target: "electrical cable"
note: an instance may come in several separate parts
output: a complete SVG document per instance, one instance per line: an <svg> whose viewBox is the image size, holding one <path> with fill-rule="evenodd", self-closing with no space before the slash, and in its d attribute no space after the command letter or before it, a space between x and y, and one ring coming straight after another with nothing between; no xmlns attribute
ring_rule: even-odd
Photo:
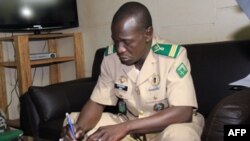
<svg viewBox="0 0 250 141"><path fill-rule="evenodd" d="M14 74L15 72L15 83L13 88L10 93L10 100L7 105L5 110L6 114L8 110L13 101L13 93L15 92L16 95L19 101L20 101L20 95L17 89L18 89L18 82L17 75L17 71L16 68ZM8 62L10 62L9 51L7 46L7 58ZM14 43L12 42L11 41L12 45L13 50L14 50L16 50L14 48ZM12 80L12 76L10 72L10 80ZM12 33L11 36L12 37L15 35ZM10 85L12 86L12 82ZM14 52L15 55L15 51ZM6 37L6 34L5 35Z"/></svg>
<svg viewBox="0 0 250 141"><path fill-rule="evenodd" d="M36 76L36 72L37 68L35 66L32 78L32 86L34 84L35 76ZM44 42L44 46L43 44L42 52L46 52L45 51L47 45L47 43L45 40ZM43 84L44 71L44 67L42 67L42 74L41 79L42 77L41 81ZM42 86L43 86L43 85L42 84Z"/></svg>

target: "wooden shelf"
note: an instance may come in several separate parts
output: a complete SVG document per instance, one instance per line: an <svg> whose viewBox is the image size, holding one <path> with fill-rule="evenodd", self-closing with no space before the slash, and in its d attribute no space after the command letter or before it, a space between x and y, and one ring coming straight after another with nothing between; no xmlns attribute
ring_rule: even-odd
<svg viewBox="0 0 250 141"><path fill-rule="evenodd" d="M41 40L56 39L70 37L71 37L75 34L73 33L51 33L49 34L37 34L39 35L29 34L17 35L6 37L2 37L1 36L0 41L12 41L10 42L14 41L15 37L22 36L26 36L30 39L29 40L33 41L36 40Z"/></svg>
<svg viewBox="0 0 250 141"><path fill-rule="evenodd" d="M31 35L29 34L17 35L6 37L0 37L0 100L1 98L0 104L0 108L5 109L7 105L6 87L5 76L5 68L15 68L17 71L17 76L19 87L19 91L20 95L24 94L32 84L32 74L31 68L34 67L45 66L49 66L49 74L50 84L57 83L61 81L60 76L60 69L59 64L65 62L74 61L75 65L75 71L77 79L84 77L83 50L83 42L81 33L53 33L49 34ZM52 52L56 53L59 57L51 59L35 60L31 61L29 57L30 51L29 52L30 45L29 43L33 41L41 41L47 41L48 48L48 52ZM71 56L60 56L59 52L58 40L61 40L65 38L72 38L72 49L74 50L74 54ZM4 56L3 49L5 44L2 42L13 42L15 54L15 61L4 62Z"/></svg>
<svg viewBox="0 0 250 141"><path fill-rule="evenodd" d="M67 57L59 57L51 59L44 59L31 61L30 63L32 67L42 66L52 64L62 63L65 62L74 61L75 59L75 57L71 56ZM0 63L0 65L4 67L15 68L17 67L16 62L12 61L13 62L6 62Z"/></svg>

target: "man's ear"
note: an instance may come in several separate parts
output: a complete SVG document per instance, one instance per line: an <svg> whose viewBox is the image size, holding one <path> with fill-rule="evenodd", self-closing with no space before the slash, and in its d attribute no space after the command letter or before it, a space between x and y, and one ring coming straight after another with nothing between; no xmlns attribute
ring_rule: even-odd
<svg viewBox="0 0 250 141"><path fill-rule="evenodd" d="M146 42L148 42L152 40L153 36L153 27L151 26L147 28L145 32Z"/></svg>

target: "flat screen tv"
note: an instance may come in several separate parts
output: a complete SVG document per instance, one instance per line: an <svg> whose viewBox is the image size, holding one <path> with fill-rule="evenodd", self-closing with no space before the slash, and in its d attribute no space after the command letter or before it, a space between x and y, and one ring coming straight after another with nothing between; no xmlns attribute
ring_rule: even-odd
<svg viewBox="0 0 250 141"><path fill-rule="evenodd" d="M0 32L32 32L36 33L45 32L49 32L62 29L78 27L79 25L78 21L77 6L77 0L0 0Z"/></svg>

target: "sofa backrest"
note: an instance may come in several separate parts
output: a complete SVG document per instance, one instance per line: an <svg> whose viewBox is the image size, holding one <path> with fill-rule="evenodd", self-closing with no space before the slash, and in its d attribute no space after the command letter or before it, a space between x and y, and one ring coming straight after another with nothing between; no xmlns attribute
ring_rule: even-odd
<svg viewBox="0 0 250 141"><path fill-rule="evenodd" d="M221 42L207 43L193 44L183 45L187 50L188 55L191 65L191 72L193 79L196 91L197 99L199 107L199 111L206 117L214 106L223 98L235 92L228 84L244 77L250 73L250 40L245 41L229 41ZM100 67L102 59L104 54L105 48L99 48L96 52L92 70L92 76L96 81L100 72Z"/></svg>
<svg viewBox="0 0 250 141"><path fill-rule="evenodd" d="M105 50L105 48L101 48L97 49L97 50L94 57L94 61L92 67L92 79L96 81L97 80L100 73L100 69L101 63L103 59Z"/></svg>
<svg viewBox="0 0 250 141"><path fill-rule="evenodd" d="M66 112L77 112L81 110L82 106L83 105L87 102L94 87L96 83L97 82L91 81L87 81L84 79L77 79L79 80L75 80L63 82L46 86L31 86L25 96L30 98L31 100L32 101L23 102L23 104L28 104L32 102L36 108L38 112L40 118L42 122L46 122L50 120L57 119L61 117L64 117Z"/></svg>
<svg viewBox="0 0 250 141"><path fill-rule="evenodd" d="M231 82L238 80L246 76L250 73L250 40L246 41L232 41L209 43L196 44L188 45L184 45L187 49L188 55L191 65L192 70L191 71L196 91L199 106L199 110L203 115L207 116L208 114L215 105L217 103L223 98L235 92L228 84Z"/></svg>

